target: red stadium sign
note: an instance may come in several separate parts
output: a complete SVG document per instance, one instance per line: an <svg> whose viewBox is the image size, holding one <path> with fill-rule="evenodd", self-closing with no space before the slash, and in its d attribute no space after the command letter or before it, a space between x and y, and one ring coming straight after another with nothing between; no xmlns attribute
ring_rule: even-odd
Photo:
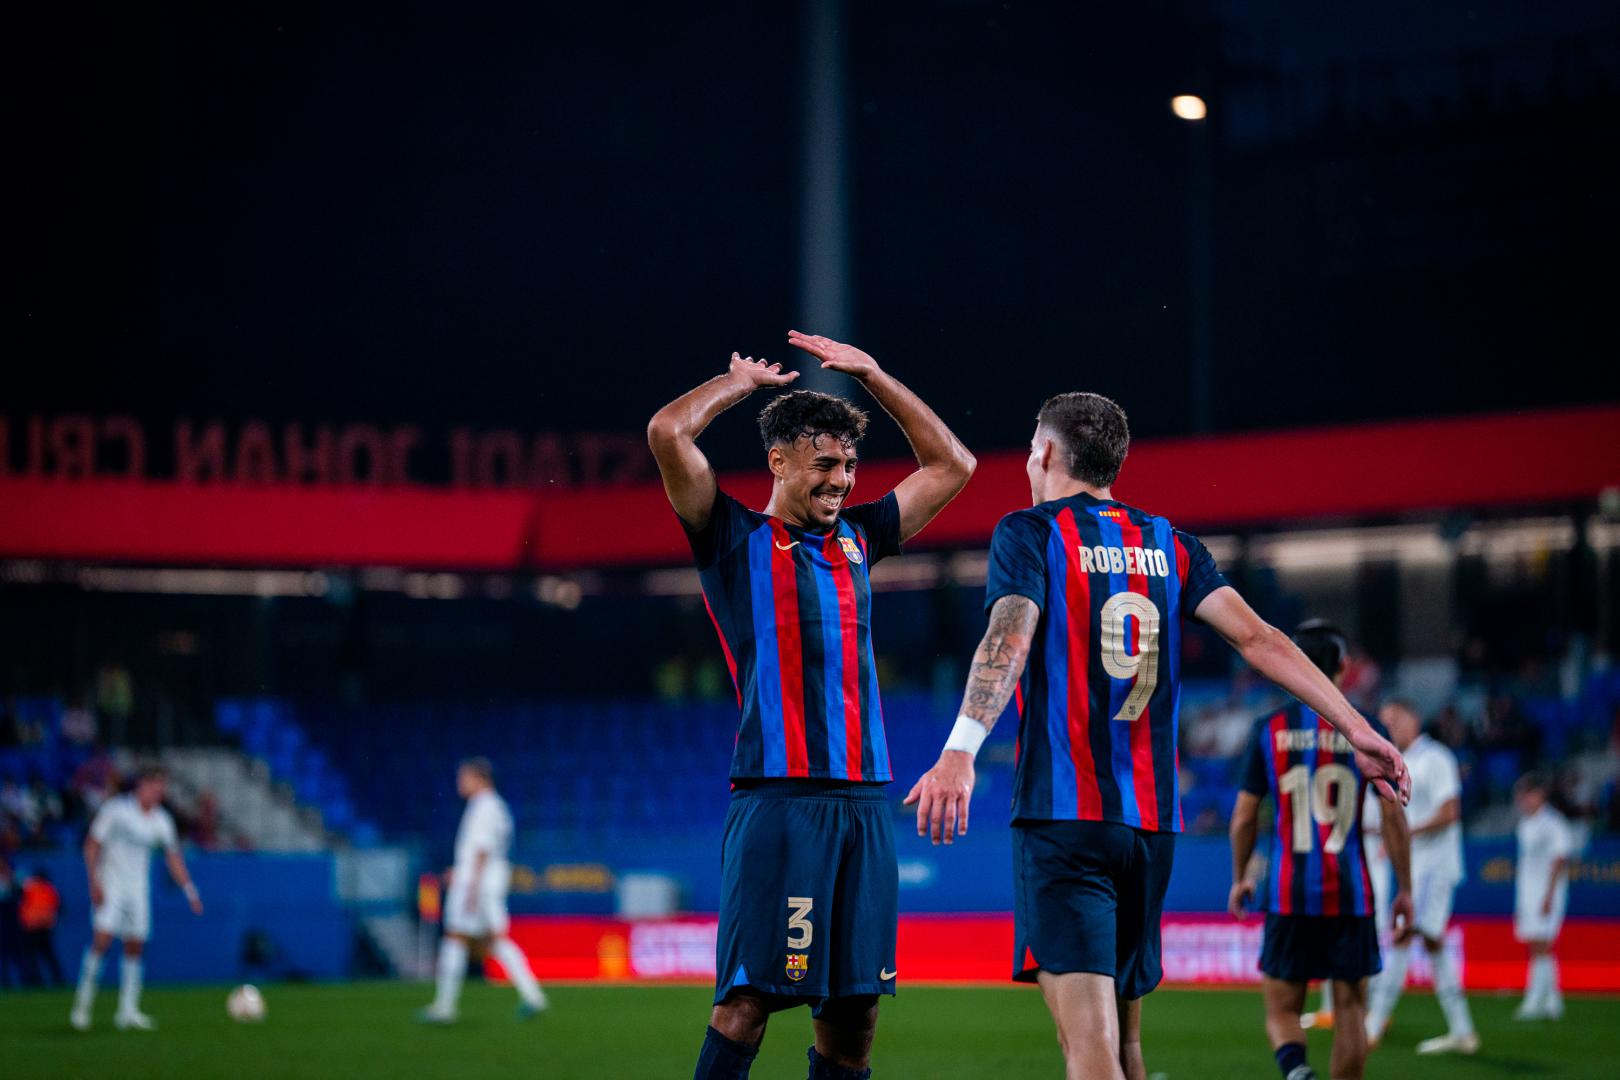
<svg viewBox="0 0 1620 1080"><path fill-rule="evenodd" d="M686 563L690 552L658 484L648 483L538 491L518 488L437 488L407 484L187 483L174 480L115 479L84 471L67 474L0 472L0 556L181 565L292 566L370 565L497 571ZM1595 499L1606 488L1620 487L1620 406L1202 438L1139 441L1117 487L1120 497L1194 528L1289 522L1314 518L1497 506L1542 506ZM983 453L978 474L961 496L918 538L922 545L984 545L1000 516L1028 503L1023 452ZM721 477L724 486L746 502L762 506L769 491L763 468ZM862 466L862 491L881 492L899 481L911 466L891 460ZM89 438L124 440L129 432L90 428Z"/></svg>

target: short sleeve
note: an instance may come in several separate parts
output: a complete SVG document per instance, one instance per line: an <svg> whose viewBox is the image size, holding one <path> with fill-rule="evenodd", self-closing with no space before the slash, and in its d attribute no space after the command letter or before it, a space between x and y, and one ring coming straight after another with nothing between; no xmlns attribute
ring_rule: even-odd
<svg viewBox="0 0 1620 1080"><path fill-rule="evenodd" d="M173 817L166 811L160 811L159 845L167 851L177 851L179 847L179 840L176 826Z"/></svg>
<svg viewBox="0 0 1620 1080"><path fill-rule="evenodd" d="M699 569L707 569L738 544L756 528L758 516L732 497L717 488L714 502L706 525L701 529L692 529L684 519L680 519Z"/></svg>
<svg viewBox="0 0 1620 1080"><path fill-rule="evenodd" d="M1244 752L1239 783L1240 790L1256 796L1262 797L1270 792L1269 776L1265 761L1265 748L1262 742L1268 726L1263 719L1253 725L1247 746Z"/></svg>
<svg viewBox="0 0 1620 1080"><path fill-rule="evenodd" d="M115 805L112 800L107 800L98 811L93 820L89 830L89 836L99 843L105 843L111 833L114 826Z"/></svg>
<svg viewBox="0 0 1620 1080"><path fill-rule="evenodd" d="M1568 821L1560 816L1552 820L1548 835L1550 853L1554 859L1569 858L1574 854L1576 846L1574 832Z"/></svg>
<svg viewBox="0 0 1620 1080"><path fill-rule="evenodd" d="M861 528L867 540L867 559L872 565L884 558L902 553L902 543L898 497L892 490L881 499L845 509L840 516L844 520Z"/></svg>
<svg viewBox="0 0 1620 1080"><path fill-rule="evenodd" d="M1175 529L1174 538L1177 549L1178 570L1184 568L1181 592L1182 614L1190 616L1211 593L1229 584L1219 570L1213 557L1198 538Z"/></svg>
<svg viewBox="0 0 1620 1080"><path fill-rule="evenodd" d="M1024 596L1044 609L1047 596L1047 563L1045 551L1049 526L1044 518L1030 511L1018 511L1003 517L992 534L987 571L985 611L989 611L999 599L1011 595Z"/></svg>
<svg viewBox="0 0 1620 1080"><path fill-rule="evenodd" d="M1433 800L1436 807L1448 800L1459 796L1461 792L1460 773L1456 757L1447 747L1442 752L1435 755L1436 761L1433 771L1433 779L1434 787Z"/></svg>

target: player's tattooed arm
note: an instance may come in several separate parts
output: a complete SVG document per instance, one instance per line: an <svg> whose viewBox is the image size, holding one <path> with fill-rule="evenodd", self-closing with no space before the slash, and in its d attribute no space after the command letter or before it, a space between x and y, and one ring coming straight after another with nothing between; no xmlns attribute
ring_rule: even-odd
<svg viewBox="0 0 1620 1080"><path fill-rule="evenodd" d="M990 625L973 659L959 725L971 728L976 721L988 732L1006 707L1025 665L1041 609L1026 596L1010 595L999 598L992 607ZM975 783L974 754L982 734L973 742L973 749L954 748L955 730L935 765L917 781L904 800L904 805L916 805L918 834L930 836L933 843L950 843L967 832L972 791Z"/></svg>
<svg viewBox="0 0 1620 1080"><path fill-rule="evenodd" d="M978 721L989 731L994 727L1012 696L1027 660L1040 614L1040 608L1029 598L1019 595L1000 597L993 606L988 628L974 656L969 672L961 713Z"/></svg>
<svg viewBox="0 0 1620 1080"><path fill-rule="evenodd" d="M713 469L695 441L715 418L762 387L782 387L797 379L799 372L783 372L780 365L732 353L728 371L696 387L659 410L648 424L648 440L673 508L687 525L697 530L707 526L718 487Z"/></svg>
<svg viewBox="0 0 1620 1080"><path fill-rule="evenodd" d="M837 371L858 379L903 431L920 466L896 487L902 541L918 534L964 487L976 468L976 460L942 420L929 406L897 379L882 370L870 355L855 347L822 336L790 331L788 343L816 357L824 369Z"/></svg>

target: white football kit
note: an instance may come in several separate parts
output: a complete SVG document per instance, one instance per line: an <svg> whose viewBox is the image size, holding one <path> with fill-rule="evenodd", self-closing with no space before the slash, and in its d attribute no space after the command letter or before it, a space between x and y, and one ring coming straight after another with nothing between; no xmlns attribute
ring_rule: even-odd
<svg viewBox="0 0 1620 1080"><path fill-rule="evenodd" d="M92 822L89 835L102 846L96 874L104 894L103 903L93 911L92 928L120 939L145 941L150 935L150 852L155 848L178 852L179 842L174 820L161 805L145 812L131 793L105 801Z"/></svg>
<svg viewBox="0 0 1620 1080"><path fill-rule="evenodd" d="M444 914L445 926L450 932L475 938L505 935L508 927L507 896L510 878L509 852L513 833L513 821L505 801L493 790L485 790L469 799L457 833L454 868ZM486 853L486 860L477 882L477 891L469 903L477 857L480 852Z"/></svg>
<svg viewBox="0 0 1620 1080"><path fill-rule="evenodd" d="M1381 798L1369 788L1364 797L1362 819L1362 831L1366 861L1373 892L1375 926L1380 933L1390 928L1390 908L1393 891L1393 866L1383 842L1381 827L1382 815Z"/></svg>
<svg viewBox="0 0 1620 1080"><path fill-rule="evenodd" d="M1457 821L1439 830L1419 836L1414 834L1411 843L1411 867L1413 883L1414 923L1419 932L1433 941L1443 938L1451 917L1454 892L1464 877L1461 823ZM1455 755L1450 748L1426 735L1419 735L1403 753L1412 781L1412 793L1405 814L1414 829L1431 821L1446 802L1461 795L1460 773Z"/></svg>
<svg viewBox="0 0 1620 1080"><path fill-rule="evenodd" d="M1555 940L1561 928L1568 898L1568 874L1561 875L1554 887L1551 911L1542 911L1549 879L1557 859L1572 857L1576 847L1574 832L1567 819L1551 806L1544 804L1537 812L1521 820L1516 829L1518 855L1516 868L1515 935L1520 942Z"/></svg>

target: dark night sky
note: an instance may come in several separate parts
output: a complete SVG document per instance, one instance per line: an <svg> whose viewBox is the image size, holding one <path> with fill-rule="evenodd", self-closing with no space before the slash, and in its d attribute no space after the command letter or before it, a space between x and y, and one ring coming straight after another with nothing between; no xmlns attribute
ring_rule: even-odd
<svg viewBox="0 0 1620 1080"><path fill-rule="evenodd" d="M361 6L281 4L33 7L6 15L8 146L2 412L134 412L157 421L200 415L638 430L658 404L722 367L731 348L785 358L782 333L796 323L801 23L797 4ZM1197 88L1214 102L1216 421L1223 430L1620 399L1612 265L1620 233L1611 161L1620 157L1620 6L1481 4L1306 6L1230 2L1126 5L1107 15L1073 4L901 3L851 5L849 31L855 339L930 399L973 447L1017 446L1042 395L1083 387L1117 395L1142 435L1187 431L1189 132L1165 107L1172 93ZM714 456L731 464L755 455L741 419L727 418Z"/></svg>

